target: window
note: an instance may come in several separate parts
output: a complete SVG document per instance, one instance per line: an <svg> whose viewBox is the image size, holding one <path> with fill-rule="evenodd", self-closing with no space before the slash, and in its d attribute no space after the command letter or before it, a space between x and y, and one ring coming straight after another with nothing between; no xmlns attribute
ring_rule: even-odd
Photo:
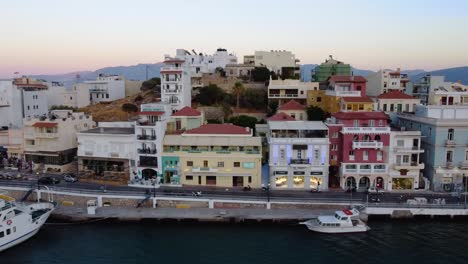
<svg viewBox="0 0 468 264"><path fill-rule="evenodd" d="M358 108L360 109L358 110L362 110L360 111L364 110L364 105L363 104L359 104Z"/></svg>
<svg viewBox="0 0 468 264"><path fill-rule="evenodd" d="M224 167L224 162L218 162L217 165L217 167Z"/></svg>
<svg viewBox="0 0 468 264"><path fill-rule="evenodd" d="M450 129L448 129L448 133L447 138L449 140L453 140L454 136L454 129L452 128Z"/></svg>
<svg viewBox="0 0 468 264"><path fill-rule="evenodd" d="M379 120L379 126L383 126L383 120Z"/></svg>
<svg viewBox="0 0 468 264"><path fill-rule="evenodd" d="M368 125L369 127L373 127L374 125L374 120L369 120L369 124Z"/></svg>
<svg viewBox="0 0 468 264"><path fill-rule="evenodd" d="M321 102L321 97L317 97L317 102Z"/></svg>
<svg viewBox="0 0 468 264"><path fill-rule="evenodd" d="M4 232L2 230L0 233L0 238L3 238L4 236Z"/></svg>
<svg viewBox="0 0 468 264"><path fill-rule="evenodd" d="M242 168L247 169L254 169L255 167L255 162L243 162L242 164Z"/></svg>
<svg viewBox="0 0 468 264"><path fill-rule="evenodd" d="M331 160L336 161L337 159L337 155L331 155Z"/></svg>
<svg viewBox="0 0 468 264"><path fill-rule="evenodd" d="M192 165L193 167L193 161L187 161L187 166L191 167Z"/></svg>
<svg viewBox="0 0 468 264"><path fill-rule="evenodd" d="M252 176L248 176L248 183L252 183Z"/></svg>
<svg viewBox="0 0 468 264"><path fill-rule="evenodd" d="M332 146L332 150L336 151L337 149L338 151L338 145L337 144L333 144Z"/></svg>
<svg viewBox="0 0 468 264"><path fill-rule="evenodd" d="M383 104L383 111L387 111L387 104Z"/></svg>
<svg viewBox="0 0 468 264"><path fill-rule="evenodd" d="M401 158L403 158L403 161L401 162L405 163L409 163L409 156L407 155L405 155Z"/></svg>
<svg viewBox="0 0 468 264"><path fill-rule="evenodd" d="M430 126L428 130L429 132L429 136L431 136L432 128Z"/></svg>
<svg viewBox="0 0 468 264"><path fill-rule="evenodd" d="M362 87L358 85L357 88L358 91L361 91Z"/></svg>
<svg viewBox="0 0 468 264"><path fill-rule="evenodd" d="M405 107L405 111L407 112L411 111L409 109L409 104L406 104Z"/></svg>
<svg viewBox="0 0 468 264"><path fill-rule="evenodd" d="M377 159L378 161L382 161L383 159L383 152L382 151L378 151L377 154Z"/></svg>
<svg viewBox="0 0 468 264"><path fill-rule="evenodd" d="M206 161L205 159L203 162L203 167L205 167L205 168L209 166L208 163L207 159Z"/></svg>
<svg viewBox="0 0 468 264"><path fill-rule="evenodd" d="M7 229L6 231L6 235L10 235L11 233L11 229Z"/></svg>
<svg viewBox="0 0 468 264"><path fill-rule="evenodd" d="M352 109L352 105L350 104L346 104L346 110L347 110L351 111Z"/></svg>
<svg viewBox="0 0 468 264"><path fill-rule="evenodd" d="M314 152L314 161L319 161L320 151L317 149L315 149Z"/></svg>
<svg viewBox="0 0 468 264"><path fill-rule="evenodd" d="M465 152L465 161L468 161L468 152L466 149Z"/></svg>
<svg viewBox="0 0 468 264"><path fill-rule="evenodd" d="M285 158L285 150L284 149L280 149L279 155L280 157L280 159L284 160Z"/></svg>
<svg viewBox="0 0 468 264"><path fill-rule="evenodd" d="M397 140L397 146L400 147L404 147L404 140Z"/></svg>
<svg viewBox="0 0 468 264"><path fill-rule="evenodd" d="M240 167L240 162L234 162L233 165L235 167Z"/></svg>
<svg viewBox="0 0 468 264"><path fill-rule="evenodd" d="M453 162L453 151L447 151L446 154L446 161L449 162Z"/></svg>
<svg viewBox="0 0 468 264"><path fill-rule="evenodd" d="M109 98L109 94L106 94L106 98L108 99Z"/></svg>
<svg viewBox="0 0 468 264"><path fill-rule="evenodd" d="M338 138L338 133L336 130L334 133L333 131L332 138Z"/></svg>
<svg viewBox="0 0 468 264"><path fill-rule="evenodd" d="M363 160L368 160L368 151L363 151Z"/></svg>
<svg viewBox="0 0 468 264"><path fill-rule="evenodd" d="M355 151L351 150L349 152L349 160L353 161L354 160L355 160L354 152Z"/></svg>
<svg viewBox="0 0 468 264"><path fill-rule="evenodd" d="M394 112L394 104L390 104L390 111L393 112Z"/></svg>
<svg viewBox="0 0 468 264"><path fill-rule="evenodd" d="M206 184L209 185L216 185L216 176L206 176Z"/></svg>
<svg viewBox="0 0 468 264"><path fill-rule="evenodd" d="M30 106L28 104L27 109L30 110Z"/></svg>
<svg viewBox="0 0 468 264"><path fill-rule="evenodd" d="M353 123L354 128L355 127L359 127L359 120L354 120Z"/></svg>
<svg viewBox="0 0 468 264"><path fill-rule="evenodd" d="M187 181L192 181L193 180L193 176L191 175L186 175L186 177L185 177Z"/></svg>

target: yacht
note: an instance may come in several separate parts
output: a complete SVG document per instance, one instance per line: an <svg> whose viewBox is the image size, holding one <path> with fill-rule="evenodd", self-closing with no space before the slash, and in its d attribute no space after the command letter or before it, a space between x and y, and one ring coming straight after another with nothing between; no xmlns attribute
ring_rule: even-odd
<svg viewBox="0 0 468 264"><path fill-rule="evenodd" d="M352 209L347 209L335 212L334 216L319 216L316 218L300 223L305 225L309 230L324 233L344 233L365 232L371 229L359 218L359 211L355 208Z"/></svg>
<svg viewBox="0 0 468 264"><path fill-rule="evenodd" d="M21 243L35 235L46 221L52 212L56 207L56 203L43 202L25 205L16 204L13 200L1 195L0 200L0 252Z"/></svg>

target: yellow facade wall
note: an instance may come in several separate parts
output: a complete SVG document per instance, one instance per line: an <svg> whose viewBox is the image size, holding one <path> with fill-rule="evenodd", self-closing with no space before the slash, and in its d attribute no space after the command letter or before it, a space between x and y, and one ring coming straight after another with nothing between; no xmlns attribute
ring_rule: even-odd
<svg viewBox="0 0 468 264"><path fill-rule="evenodd" d="M324 109L325 95L325 91L321 90L311 90L307 91L307 106L315 106Z"/></svg>
<svg viewBox="0 0 468 264"><path fill-rule="evenodd" d="M374 105L373 103L365 102L354 102L352 103L343 103L342 107L343 109L343 111L350 111L354 112L363 111L373 111L374 109Z"/></svg>

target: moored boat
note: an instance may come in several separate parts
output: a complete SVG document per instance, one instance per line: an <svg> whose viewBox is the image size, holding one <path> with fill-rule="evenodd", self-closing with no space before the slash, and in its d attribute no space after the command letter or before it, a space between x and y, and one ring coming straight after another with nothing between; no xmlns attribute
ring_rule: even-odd
<svg viewBox="0 0 468 264"><path fill-rule="evenodd" d="M335 212L334 216L319 216L316 218L300 223L306 225L307 228L312 231L324 233L346 233L365 232L371 229L359 218L359 211L355 208L351 209L347 209Z"/></svg>

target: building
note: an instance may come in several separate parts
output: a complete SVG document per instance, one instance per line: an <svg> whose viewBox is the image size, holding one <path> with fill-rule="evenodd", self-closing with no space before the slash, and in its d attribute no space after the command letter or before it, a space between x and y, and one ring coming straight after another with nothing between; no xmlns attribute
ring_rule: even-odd
<svg viewBox="0 0 468 264"><path fill-rule="evenodd" d="M110 122L108 123L100 123L99 127L83 131L77 133L78 149L77 153L78 157L78 170L80 181L126 185L130 179L130 175L136 171L135 166L136 153L135 138L135 131L134 122Z"/></svg>
<svg viewBox="0 0 468 264"><path fill-rule="evenodd" d="M410 112L414 112L415 106L420 104L420 100L404 93L400 91L390 91L386 93L377 96L377 110L380 111L386 112L387 114L392 113Z"/></svg>
<svg viewBox="0 0 468 264"><path fill-rule="evenodd" d="M393 70L381 70L366 77L367 81L367 95L375 97L390 91L399 91L405 93L409 82L408 75L400 72L400 68L395 71Z"/></svg>
<svg viewBox="0 0 468 264"><path fill-rule="evenodd" d="M13 128L23 128L23 118L33 118L45 115L48 113L48 86L41 81L36 80L24 77L11 80L0 81L0 117L0 126L3 126Z"/></svg>
<svg viewBox="0 0 468 264"><path fill-rule="evenodd" d="M161 101L170 104L171 108L171 112L175 112L187 106L190 107L191 105L191 95L192 91L191 80L191 67L187 64L185 59L173 58L167 56L165 57L164 66L160 69L161 79Z"/></svg>
<svg viewBox="0 0 468 264"><path fill-rule="evenodd" d="M351 76L352 74L352 69L350 65L334 59L333 58L331 54L328 59L323 63L316 67L312 72L312 79L313 81L322 83L325 82L331 77L335 75L344 76Z"/></svg>
<svg viewBox="0 0 468 264"><path fill-rule="evenodd" d="M424 164L420 160L420 154L425 152L421 147L421 131L409 131L398 129L396 130L392 130L390 134L390 141L388 155L388 169L389 173L388 190L415 190L424 187L424 181L420 171L424 168Z"/></svg>
<svg viewBox="0 0 468 264"><path fill-rule="evenodd" d="M429 103L429 95L435 91L440 90L444 91L445 90L449 91L452 85L452 82L446 82L444 76L432 76L429 74L424 75L419 81L414 83L413 88L413 93L412 95L416 98L420 99L421 104L426 105Z"/></svg>
<svg viewBox="0 0 468 264"><path fill-rule="evenodd" d="M198 53L194 50L191 52L184 49L177 49L175 58L179 59L184 61L186 66L190 68L191 77L205 73L215 73L218 68L225 69L228 64L237 64L237 56L233 54L228 52L225 48L218 48L213 55Z"/></svg>
<svg viewBox="0 0 468 264"><path fill-rule="evenodd" d="M421 156L424 167L423 175L429 179L431 183L431 189L435 191L460 191L468 181L468 106L460 105L419 105L415 107L415 114L402 113L397 116L399 120L398 124L400 128L410 131L421 131L422 135L421 142L421 146L425 153Z"/></svg>
<svg viewBox="0 0 468 264"><path fill-rule="evenodd" d="M140 89L142 81L134 81L126 80L123 76L117 75L111 75L99 74L96 80L90 81L85 81L82 85L78 86L78 89L84 89L89 90L90 103L94 104L102 102L109 102L120 99L124 98L129 95L133 95L139 92L139 87Z"/></svg>
<svg viewBox="0 0 468 264"><path fill-rule="evenodd" d="M325 93L323 108L326 112L333 113L339 112L341 109L340 103L342 97L366 97L366 79L361 76L354 76L332 75L328 80L328 84L327 89Z"/></svg>
<svg viewBox="0 0 468 264"><path fill-rule="evenodd" d="M33 118L25 118L24 123L24 151L27 162L32 163L33 169L44 172L63 172L73 170L73 163L75 160L77 152L77 137L76 133L85 130L92 128L95 126L91 116L66 110L53 110L47 117Z"/></svg>
<svg viewBox="0 0 468 264"><path fill-rule="evenodd" d="M167 124L166 134L180 134L184 132L201 126L205 122L203 113L189 107L185 107L180 110L172 114Z"/></svg>
<svg viewBox="0 0 468 264"><path fill-rule="evenodd" d="M431 105L468 105L468 86L458 82L456 83L452 83L449 87L449 85L442 87L436 88L428 94L428 104Z"/></svg>
<svg viewBox="0 0 468 264"><path fill-rule="evenodd" d="M252 70L254 70L255 66L251 64L227 64L225 68L226 76L229 77L233 77L250 79Z"/></svg>
<svg viewBox="0 0 468 264"><path fill-rule="evenodd" d="M290 116L296 120L301 121L306 121L307 119L307 111L305 106L301 104L294 100L291 100L286 103L280 106L278 109L279 112L282 112Z"/></svg>
<svg viewBox="0 0 468 264"><path fill-rule="evenodd" d="M269 147L269 176L272 189L313 189L328 190L328 179L329 167L328 156L329 148L328 129L321 121L293 121L283 113L279 113L268 120L268 132L267 136Z"/></svg>
<svg viewBox="0 0 468 264"><path fill-rule="evenodd" d="M250 186L253 188L257 188L261 187L261 173L262 147L261 138L252 136L252 131L248 128L241 127L229 124L206 124L194 129L189 130L179 135L167 135L164 139L163 168L162 181L176 184L205 186L228 187L243 187Z"/></svg>
<svg viewBox="0 0 468 264"><path fill-rule="evenodd" d="M343 189L355 188L359 191L364 191L371 187L375 187L379 189L388 189L388 151L390 140L390 128L387 123L388 116L382 112L340 112L333 114L327 121L327 125L329 130L330 144L330 163L332 166L331 171L335 178L330 180L337 184L338 182Z"/></svg>
<svg viewBox="0 0 468 264"><path fill-rule="evenodd" d="M291 51L281 50L272 50L270 51L255 51L254 56L250 55L244 56L244 64L253 64L257 67L267 67L271 71L275 72L277 75L281 75L283 72L283 68L287 68L294 69L294 72L299 73L299 65L296 65L299 61Z"/></svg>
<svg viewBox="0 0 468 264"><path fill-rule="evenodd" d="M274 101L281 105L293 99L301 104L306 105L308 98L308 91L319 91L319 84L316 82L302 82L299 80L292 79L280 80L270 80L268 90L268 98L269 102Z"/></svg>
<svg viewBox="0 0 468 264"><path fill-rule="evenodd" d="M366 96L362 96L364 97L341 97L340 106L342 112L370 112L374 110L374 101L370 98Z"/></svg>
<svg viewBox="0 0 468 264"><path fill-rule="evenodd" d="M9 158L24 160L24 149L23 145L24 143L23 136L24 138L23 132L23 128L11 128L5 127L0 129L0 149L6 153Z"/></svg>

